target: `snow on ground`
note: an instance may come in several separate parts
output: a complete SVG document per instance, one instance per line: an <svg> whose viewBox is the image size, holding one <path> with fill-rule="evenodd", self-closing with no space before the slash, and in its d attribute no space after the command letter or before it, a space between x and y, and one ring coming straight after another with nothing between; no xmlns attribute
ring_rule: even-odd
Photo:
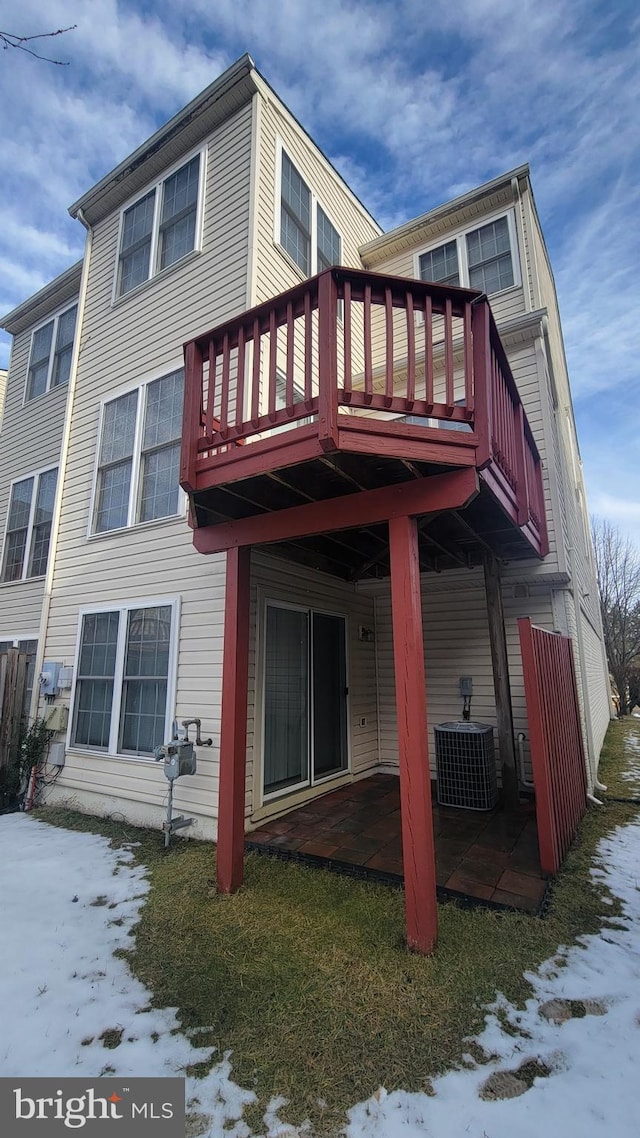
<svg viewBox="0 0 640 1138"><path fill-rule="evenodd" d="M453 1071L434 1081L435 1096L381 1089L371 1099L352 1108L346 1130L347 1138L514 1138L536 1138L545 1133L552 1138L630 1138L638 1132L637 1083L640 1054L640 818L601 842L594 877L621 899L623 918L610 917L598 935L583 936L575 947L564 948L530 977L534 993L524 1012L513 1009L501 997L489 1011L479 1044L495 1057L486 1065ZM0 817L0 912L3 918L0 945L0 1002L4 1030L0 1039L0 1075L171 1075L212 1054L179 1031L174 1009L149 1009L149 994L113 952L130 944L129 935L148 888L143 869L134 865L131 851L111 849L105 838L57 829L22 814ZM232 1083L232 1061L225 1055L203 1080L187 1079L187 1095L203 1122L191 1131L203 1138L249 1138L251 1132L241 1116L255 1094ZM501 1095L518 1088L518 1068L533 1059L550 1073L538 1077L520 1097L484 1102L480 1090L493 1084ZM274 1100L264 1117L264 1134L272 1138L296 1133L281 1120L287 1106ZM108 1029L123 1033L120 1045L109 1050L99 1038ZM500 1018L513 1026L505 1032Z"/></svg>
<svg viewBox="0 0 640 1138"><path fill-rule="evenodd" d="M625 739L625 747L627 762L627 768L621 777L626 781L630 782L634 791L640 790L640 736L636 733L631 732Z"/></svg>

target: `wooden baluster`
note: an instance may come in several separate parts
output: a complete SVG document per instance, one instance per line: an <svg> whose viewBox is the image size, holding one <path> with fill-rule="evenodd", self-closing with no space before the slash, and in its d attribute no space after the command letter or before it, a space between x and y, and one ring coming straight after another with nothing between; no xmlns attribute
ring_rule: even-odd
<svg viewBox="0 0 640 1138"><path fill-rule="evenodd" d="M236 427L239 431L244 423L245 378L245 330L242 324L238 330L237 357L237 379L236 388L235 421Z"/></svg>
<svg viewBox="0 0 640 1138"><path fill-rule="evenodd" d="M367 284L364 291L364 365L365 398L367 402L371 402L373 393L372 370L372 352L371 329L371 286Z"/></svg>
<svg viewBox="0 0 640 1138"><path fill-rule="evenodd" d="M252 422L252 426L257 429L260 416L260 391L261 369L261 345L260 328L258 319L254 317L252 338L253 344L252 379L251 416Z"/></svg>
<svg viewBox="0 0 640 1138"><path fill-rule="evenodd" d="M463 328L464 346L464 374L465 396L465 406L468 419L473 418L474 406L473 371L472 331L471 316L472 309L470 303L466 302L464 306Z"/></svg>
<svg viewBox="0 0 640 1138"><path fill-rule="evenodd" d="M272 308L269 317L269 361L268 384L268 415L271 420L275 419L276 403L277 347L278 329L275 308Z"/></svg>
<svg viewBox="0 0 640 1138"><path fill-rule="evenodd" d="M209 360L207 394L206 421L206 439L212 439L214 431L215 413L214 405L215 403L216 379L216 346L213 337L209 343Z"/></svg>
<svg viewBox="0 0 640 1138"><path fill-rule="evenodd" d="M351 283L348 281L344 281L344 298L343 302L344 316L344 370L343 397L342 401L347 404L351 401L352 385L352 339L351 316Z"/></svg>
<svg viewBox="0 0 640 1138"><path fill-rule="evenodd" d="M455 406L454 379L453 342L453 334L452 303L450 298L445 299L445 313L444 317L445 329L445 381L446 385L445 406L446 414L451 415Z"/></svg>
<svg viewBox="0 0 640 1138"><path fill-rule="evenodd" d="M293 312L293 307L291 301L287 302L286 319L286 335L287 339L286 348L286 409L289 416L293 415L294 391L293 375L294 369L294 356L295 338Z"/></svg>
<svg viewBox="0 0 640 1138"><path fill-rule="evenodd" d="M220 432L222 438L225 439L228 433L228 416L229 396L230 374L230 354L229 337L228 332L225 332L223 338L222 364L221 393Z"/></svg>
<svg viewBox="0 0 640 1138"><path fill-rule="evenodd" d="M305 401L307 410L311 410L311 405L313 397L313 329L311 302L311 296L308 289L304 297L304 379Z"/></svg>
<svg viewBox="0 0 640 1138"><path fill-rule="evenodd" d="M430 413L434 405L434 376L433 353L433 322L432 299L428 294L425 299L425 321L424 325L425 341L425 398L427 405L427 411Z"/></svg>
<svg viewBox="0 0 640 1138"><path fill-rule="evenodd" d="M385 360L385 394L384 401L386 406L390 406L393 400L394 386L394 342L393 319L392 293L390 287L385 287L385 343L386 347Z"/></svg>
<svg viewBox="0 0 640 1138"><path fill-rule="evenodd" d="M414 314L413 295L411 291L407 289L406 298L407 353L407 378L406 401L407 411L412 411L415 400L415 331Z"/></svg>

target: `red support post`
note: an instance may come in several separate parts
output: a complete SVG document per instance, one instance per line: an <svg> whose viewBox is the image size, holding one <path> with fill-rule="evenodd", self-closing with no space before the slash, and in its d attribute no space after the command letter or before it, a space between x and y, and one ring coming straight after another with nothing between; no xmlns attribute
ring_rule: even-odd
<svg viewBox="0 0 640 1138"><path fill-rule="evenodd" d="M185 369L181 457L180 472L180 485L188 493L196 491L196 469L197 447L200 430L202 407L202 393L203 359L201 348L193 341L186 345L184 353Z"/></svg>
<svg viewBox="0 0 640 1138"><path fill-rule="evenodd" d="M337 411L338 407L337 378L337 286L331 270L326 270L318 279L318 436L322 450L331 451L338 449Z"/></svg>
<svg viewBox="0 0 640 1138"><path fill-rule="evenodd" d="M250 577L250 547L230 549L227 554L220 749L219 764L218 835L217 846L217 888L220 893L235 892L243 882L247 704L248 686L248 672Z"/></svg>
<svg viewBox="0 0 640 1138"><path fill-rule="evenodd" d="M490 313L488 301L483 297L472 304L473 368L475 415L474 423L475 431L479 438L479 444L477 450L477 468L482 469L490 463L492 456L491 429L492 415L492 382L490 336Z"/></svg>
<svg viewBox="0 0 640 1138"><path fill-rule="evenodd" d="M434 949L437 937L436 870L432 815L425 677L417 525L415 518L402 516L389 520L392 609L401 804L401 817L407 940L408 948L427 955Z"/></svg>
<svg viewBox="0 0 640 1138"><path fill-rule="evenodd" d="M513 427L515 439L516 469L516 483L517 520L519 525L526 525L529 520L529 488L527 482L527 475L525 453L526 442L525 437L525 419L523 404L519 401L513 405Z"/></svg>

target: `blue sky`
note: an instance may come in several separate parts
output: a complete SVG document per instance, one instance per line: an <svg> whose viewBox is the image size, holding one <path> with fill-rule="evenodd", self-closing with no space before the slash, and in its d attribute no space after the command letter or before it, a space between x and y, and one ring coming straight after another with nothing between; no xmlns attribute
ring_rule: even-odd
<svg viewBox="0 0 640 1138"><path fill-rule="evenodd" d="M77 23L78 29L42 47L71 65L59 68L11 50L0 54L2 185L0 209L0 311L6 312L83 254L83 228L68 217L66 207L246 50L259 68L385 228L398 224L526 160L531 164L534 190L556 277L590 509L619 525L640 546L640 226L640 12L632 0L420 0L165 0L22 0L19 5L0 2L0 28L25 35ZM2 337L0 367L7 362L8 340Z"/></svg>

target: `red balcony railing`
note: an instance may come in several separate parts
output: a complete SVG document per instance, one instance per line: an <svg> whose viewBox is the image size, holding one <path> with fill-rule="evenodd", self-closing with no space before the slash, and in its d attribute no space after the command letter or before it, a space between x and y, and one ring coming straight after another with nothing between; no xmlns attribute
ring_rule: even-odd
<svg viewBox="0 0 640 1138"><path fill-rule="evenodd" d="M181 472L181 486L193 494L220 480L223 467L230 482L240 477L249 455L265 455L294 441L314 440L326 452L349 448L349 440L367 437L366 451L384 455L391 439L410 440L413 458L421 441L428 461L455 464L455 453L475 449L475 462L488 484L542 555L547 551L545 514L540 459L488 302L476 291L337 267L320 274L185 345L185 404Z"/></svg>

